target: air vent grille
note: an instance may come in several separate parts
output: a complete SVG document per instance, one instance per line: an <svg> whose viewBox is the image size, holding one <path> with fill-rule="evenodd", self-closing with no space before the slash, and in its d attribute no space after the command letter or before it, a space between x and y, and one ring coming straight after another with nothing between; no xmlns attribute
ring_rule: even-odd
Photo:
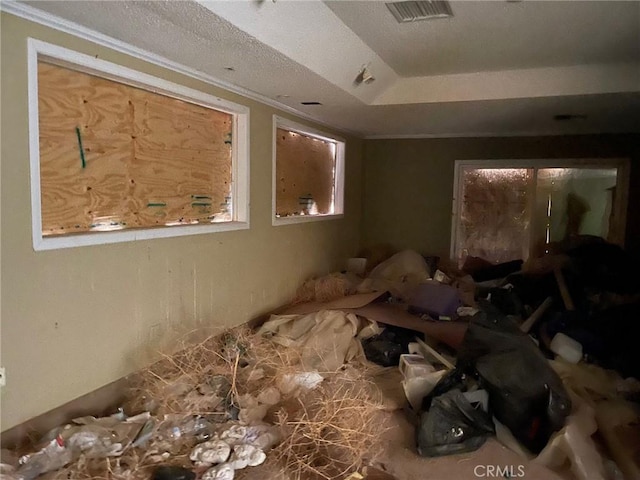
<svg viewBox="0 0 640 480"><path fill-rule="evenodd" d="M440 18L445 18L454 16L449 2L435 0L433 1L406 1L387 3L386 4L389 9L399 23L404 23L425 20Z"/></svg>

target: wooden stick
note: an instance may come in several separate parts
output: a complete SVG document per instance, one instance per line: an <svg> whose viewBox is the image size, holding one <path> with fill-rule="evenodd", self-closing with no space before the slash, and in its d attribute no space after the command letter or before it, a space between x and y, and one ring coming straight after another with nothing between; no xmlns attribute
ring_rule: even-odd
<svg viewBox="0 0 640 480"><path fill-rule="evenodd" d="M562 297L565 307L567 311L574 311L575 309L574 305L566 284L562 271L558 266L554 270L554 274Z"/></svg>
<svg viewBox="0 0 640 480"><path fill-rule="evenodd" d="M427 344L418 337L414 338L418 344L430 354L447 368L449 369L453 369L456 367L446 359L434 349Z"/></svg>
<svg viewBox="0 0 640 480"><path fill-rule="evenodd" d="M553 297L547 297L538 307L526 321L521 324L520 328L522 332L528 333L535 324L542 316L546 312L553 302Z"/></svg>

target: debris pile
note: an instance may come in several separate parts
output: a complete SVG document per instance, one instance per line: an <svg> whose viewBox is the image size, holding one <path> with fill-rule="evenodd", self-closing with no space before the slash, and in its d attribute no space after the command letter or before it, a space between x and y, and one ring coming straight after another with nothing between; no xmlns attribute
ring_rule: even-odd
<svg viewBox="0 0 640 480"><path fill-rule="evenodd" d="M2 478L28 480L37 478L58 479L110 478L115 479L241 479L246 471L259 465L288 479L329 479L356 471L362 464L364 457L374 451L379 441L380 425L374 420L381 407L379 394L364 374L351 368L348 375L342 370L317 372L306 370L302 364L299 349L283 347L244 328L239 328L205 340L164 358L135 376L129 402L117 414L102 418L80 418L45 435L28 454L23 455L18 465L3 465ZM142 412L129 418L125 412Z"/></svg>
<svg viewBox="0 0 640 480"><path fill-rule="evenodd" d="M635 345L640 337L640 268L622 249L600 241L574 246L563 253L524 262L517 260L498 265L470 257L461 270L408 250L382 259L381 249L371 251L379 264L364 263L364 254L350 261L351 271L305 281L294 299L252 330L238 327L166 356L134 377L129 399L120 412L105 418L82 417L47 434L15 464L1 464L3 478L14 480L88 478L172 480L266 478L288 480L361 479L383 451L388 410L404 408L415 429L415 459L476 452L493 436L527 463L570 471L576 480L640 479L640 350Z"/></svg>
<svg viewBox="0 0 640 480"><path fill-rule="evenodd" d="M580 480L602 480L612 478L640 478L640 408L639 404L640 350L636 347L640 332L640 264L619 247L592 237L571 239L563 253L530 260L524 264L519 259L496 265L470 256L461 270L444 265L433 274L434 280L422 282L417 288L388 288L401 294L387 302L422 318L426 323L420 324L398 312L389 323L426 334L427 343L450 355L451 365L429 352L421 352L427 364L442 365L438 382L433 382L434 372L427 369L403 381L409 403L420 417L416 425L418 453L425 456L437 456L476 450L489 436L493 436L526 459L556 469L569 465L573 476ZM399 342L400 358L411 348ZM462 340L457 336L459 327L464 329Z"/></svg>
<svg viewBox="0 0 640 480"><path fill-rule="evenodd" d="M629 400L638 399L639 350L633 345L639 336L640 288L639 266L619 247L588 237L580 244L573 243L564 253L527 261L515 260L497 265L469 256L462 270L410 251L400 252L364 269L368 274L350 289L358 293L319 303L317 298L285 308L264 325L279 342L312 345L326 352L328 343L338 355L336 363L362 361L362 354L352 345L355 338L362 347L365 358L384 367L399 366L407 402L416 415L416 453L431 457L474 451L493 436L527 460L556 469L568 464L578 480L617 478L617 474L640 479L640 466L637 459L640 451L640 408ZM619 401L625 414L614 418L615 429L596 421L605 399L592 393L593 382L579 372L584 368L597 369L607 381L607 401ZM574 365L573 376L567 374L565 365ZM349 327L333 323L340 317ZM317 284L337 278L334 273ZM618 447L630 438L635 438L624 448ZM591 438L598 430L602 440ZM625 393L622 385L635 386ZM272 328L287 323L286 329Z"/></svg>

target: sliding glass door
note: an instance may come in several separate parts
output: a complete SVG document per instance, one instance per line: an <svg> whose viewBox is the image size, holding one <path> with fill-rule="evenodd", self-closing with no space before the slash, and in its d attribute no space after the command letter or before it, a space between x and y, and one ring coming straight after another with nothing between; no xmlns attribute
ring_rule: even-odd
<svg viewBox="0 0 640 480"><path fill-rule="evenodd" d="M592 235L623 245L628 183L628 161L624 159L594 159L596 160L462 161L456 162L453 210L451 257L462 263L467 256L477 256L496 263L553 253L564 248L579 235Z"/></svg>

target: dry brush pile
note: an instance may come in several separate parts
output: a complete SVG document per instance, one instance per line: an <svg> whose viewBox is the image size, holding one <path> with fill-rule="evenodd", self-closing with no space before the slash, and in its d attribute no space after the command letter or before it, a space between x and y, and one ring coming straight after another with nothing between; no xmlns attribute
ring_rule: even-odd
<svg viewBox="0 0 640 480"><path fill-rule="evenodd" d="M89 459L82 456L70 465L45 477L53 479L147 479L158 464L190 467L189 453L195 444L202 440L202 435L212 434L244 417L240 399L254 396L281 383L283 377L301 373L299 352L294 349L282 347L245 329L234 329L180 349L177 353L169 355L135 375L125 411L130 414L148 411L156 422L152 436L144 446L127 448L121 456ZM297 480L342 479L360 467L364 458L371 457L379 446L381 401L379 393L367 378L366 371L351 367L348 372L323 372L324 380L312 390L299 389L281 394L276 403L266 406L263 421L279 428L280 440L268 453L265 464L237 471L236 479L257 478L258 471L271 472L267 477Z"/></svg>

